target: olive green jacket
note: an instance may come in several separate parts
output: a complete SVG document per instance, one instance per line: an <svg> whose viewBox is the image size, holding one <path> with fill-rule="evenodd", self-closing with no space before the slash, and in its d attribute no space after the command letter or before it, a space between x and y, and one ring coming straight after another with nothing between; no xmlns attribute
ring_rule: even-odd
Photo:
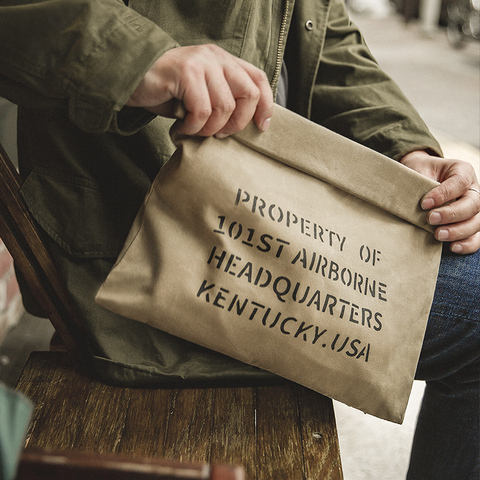
<svg viewBox="0 0 480 480"><path fill-rule="evenodd" d="M288 108L337 132L396 159L415 149L441 150L422 121L392 81L381 71L348 16L342 0L130 0L128 5L116 0L5 0L0 9L0 94L19 105L19 157L24 183L21 191L37 221L50 237L50 249L88 329L89 338L85 346L93 360L95 370L106 380L123 384L173 384L184 381L206 383L266 381L268 374L169 336L155 329L109 313L94 303L94 295L116 259L134 217L155 175L174 150L168 134L172 121L124 105L153 62L167 50L182 45L215 43L264 70L275 92L283 59L287 63L289 84Z"/></svg>

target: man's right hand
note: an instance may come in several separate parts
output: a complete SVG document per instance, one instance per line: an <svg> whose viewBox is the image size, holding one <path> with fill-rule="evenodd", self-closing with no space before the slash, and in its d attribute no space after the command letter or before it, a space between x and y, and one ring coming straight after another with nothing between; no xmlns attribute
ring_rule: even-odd
<svg viewBox="0 0 480 480"><path fill-rule="evenodd" d="M260 130L265 131L268 127L273 111L273 95L267 78L264 72L247 62L234 56L215 45L200 45L174 48L161 55L149 70L132 95L126 105L134 107L142 107L156 114L165 115L173 99L181 100L186 110L186 115L178 129L179 133L190 135L210 136L215 135L220 138L233 134L244 129L253 118Z"/></svg>

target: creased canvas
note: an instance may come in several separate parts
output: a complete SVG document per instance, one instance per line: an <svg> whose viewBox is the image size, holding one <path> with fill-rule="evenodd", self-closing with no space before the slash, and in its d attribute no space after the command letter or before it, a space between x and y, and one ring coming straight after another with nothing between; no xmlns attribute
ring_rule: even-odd
<svg viewBox="0 0 480 480"><path fill-rule="evenodd" d="M281 107L276 107L269 130L261 134L254 125L228 139L175 137L177 151L156 178L115 265L97 295L97 302L110 310L279 375L377 417L401 424L409 397L435 287L442 246L435 238L418 201L437 184L396 162L321 127Z"/></svg>

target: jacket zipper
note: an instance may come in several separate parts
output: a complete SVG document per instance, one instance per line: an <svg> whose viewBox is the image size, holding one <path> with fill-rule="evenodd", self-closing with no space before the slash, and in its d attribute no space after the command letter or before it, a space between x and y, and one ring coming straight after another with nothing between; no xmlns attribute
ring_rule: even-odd
<svg viewBox="0 0 480 480"><path fill-rule="evenodd" d="M285 34L288 16L289 10L290 0L286 0L284 5L284 9L280 29L279 38L276 57L276 61L274 73L271 83L272 90L274 89L278 81L280 74L282 66L283 54L283 46L285 38Z"/></svg>

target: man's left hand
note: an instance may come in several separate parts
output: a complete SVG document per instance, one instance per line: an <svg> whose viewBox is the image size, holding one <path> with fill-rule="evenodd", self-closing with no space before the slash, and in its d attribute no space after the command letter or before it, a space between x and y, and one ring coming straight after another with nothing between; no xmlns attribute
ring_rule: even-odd
<svg viewBox="0 0 480 480"><path fill-rule="evenodd" d="M440 241L451 242L450 248L454 253L465 254L473 253L480 248L480 190L479 182L472 165L464 161L439 158L431 155L424 151L415 151L408 154L401 159L401 163L414 170L441 183L429 192L421 199L421 207L425 210L429 210L427 217L428 223L437 227L435 231L435 237Z"/></svg>

